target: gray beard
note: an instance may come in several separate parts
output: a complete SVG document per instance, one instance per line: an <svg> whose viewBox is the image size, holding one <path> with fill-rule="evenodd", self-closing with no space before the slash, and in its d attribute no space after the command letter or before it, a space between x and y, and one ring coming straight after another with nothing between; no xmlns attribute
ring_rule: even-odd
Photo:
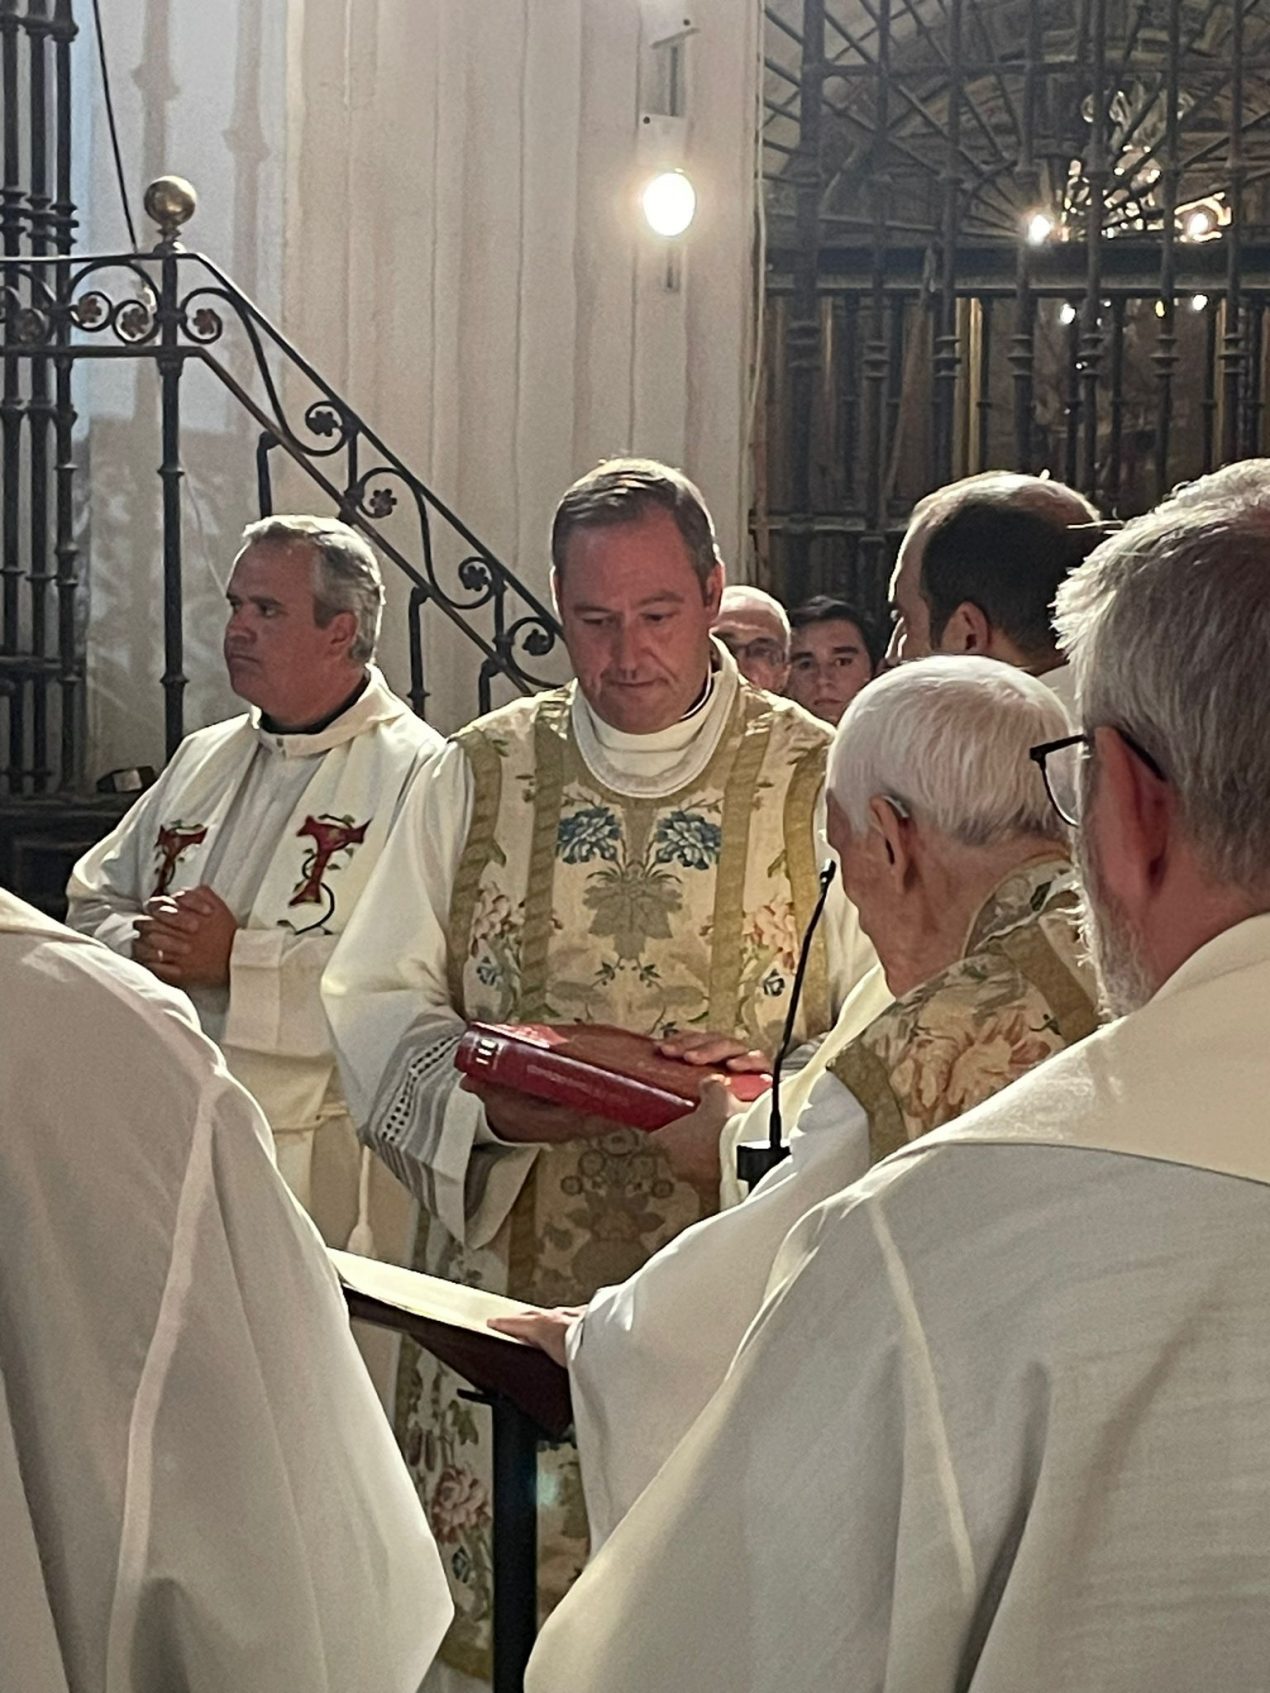
<svg viewBox="0 0 1270 1693"><path fill-rule="evenodd" d="M1141 941L1118 901L1106 890L1096 858L1087 845L1087 836L1077 835L1077 860L1085 893L1081 903L1080 924L1084 947L1097 979L1101 1009L1108 1018L1120 1017L1141 1008L1152 998L1156 988L1147 969Z"/></svg>

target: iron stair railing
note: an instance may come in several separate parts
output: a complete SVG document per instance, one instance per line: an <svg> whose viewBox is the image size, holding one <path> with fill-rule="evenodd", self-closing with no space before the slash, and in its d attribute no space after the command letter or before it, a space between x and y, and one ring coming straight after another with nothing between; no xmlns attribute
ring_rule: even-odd
<svg viewBox="0 0 1270 1693"><path fill-rule="evenodd" d="M272 457L280 451L300 467L342 519L361 530L408 581L410 703L423 716L427 700L423 618L431 608L480 654L476 707L489 710L495 677L526 693L555 681L539 667L560 645L560 628L552 612L385 443L361 416L209 258L183 249L177 237L197 204L190 185L169 176L150 185L144 202L161 236L153 253L0 257L0 358L33 360L51 370L64 390L76 363L94 358L151 361L159 387L164 668L161 680L168 756L184 734L182 387L188 366L203 365L257 424L256 481L261 516L273 510ZM71 421L57 425L52 570L33 558L26 618L18 605L19 569L11 558L0 574L0 698L22 720L23 696L33 695L32 722L46 726L49 689L60 691L59 789L72 792L82 779L81 701L84 671L79 563L71 488ZM36 737L27 754L31 773L51 771L51 749ZM55 596L56 641L45 635L48 590ZM15 784L11 758L9 792L26 791ZM400 531L409 517L410 542Z"/></svg>

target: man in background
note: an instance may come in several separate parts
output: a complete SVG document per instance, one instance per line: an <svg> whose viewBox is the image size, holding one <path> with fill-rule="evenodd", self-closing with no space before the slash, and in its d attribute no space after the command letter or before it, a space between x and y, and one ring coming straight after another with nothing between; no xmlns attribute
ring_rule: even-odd
<svg viewBox="0 0 1270 1693"><path fill-rule="evenodd" d="M396 1257L407 1251L409 1199L387 1173L362 1156L344 1103L319 990L320 978L382 849L410 782L442 742L388 687L373 663L384 591L374 553L355 531L334 519L269 517L247 528L228 586L224 656L232 687L251 711L187 736L160 778L113 831L76 864L69 887L69 923L190 994L205 1032L222 1047L232 1071L261 1103L274 1133L280 1170L331 1246L350 1244Z"/></svg>
<svg viewBox="0 0 1270 1693"><path fill-rule="evenodd" d="M144 969L0 892L0 1567L0 1689L14 1693L277 1693L290 1688L416 1693L451 1613L437 1550L350 1335L343 1299L316 1233L277 1177L267 1122L198 1028L187 999Z"/></svg>
<svg viewBox="0 0 1270 1693"><path fill-rule="evenodd" d="M790 621L783 606L771 595L759 588L745 584L727 584L722 591L719 608L711 632L731 653L742 675L755 686L775 694L784 693L789 667Z"/></svg>
<svg viewBox="0 0 1270 1693"><path fill-rule="evenodd" d="M894 664L939 653L976 654L1006 662L1042 677L1070 710L1073 700L1073 683L1058 646L1051 612L1059 585L1102 538L1104 531L1094 506L1074 489L1049 479L1003 471L990 471L955 482L930 494L916 504L898 554L890 589L893 630L887 658Z"/></svg>
<svg viewBox="0 0 1270 1693"><path fill-rule="evenodd" d="M786 695L832 727L837 725L848 705L876 674L881 652L871 625L848 601L821 595L806 602L790 613L790 661Z"/></svg>

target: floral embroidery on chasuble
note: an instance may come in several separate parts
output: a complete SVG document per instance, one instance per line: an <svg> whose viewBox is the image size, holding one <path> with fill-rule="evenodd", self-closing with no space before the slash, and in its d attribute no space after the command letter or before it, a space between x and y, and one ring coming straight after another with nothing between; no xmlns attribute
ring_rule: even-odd
<svg viewBox="0 0 1270 1693"><path fill-rule="evenodd" d="M572 687L513 704L459 733L475 779L472 818L452 897L450 939L451 1001L466 1019L527 1022L604 1022L658 1037L693 1028L728 1033L773 1052L783 1027L801 938L818 894L815 813L829 734L799 710L742 685L714 753L699 777L663 798L633 797L610 790L585 764L570 729ZM714 1208L715 1199L674 1178L663 1157L640 1130L619 1128L601 1138L543 1147L493 1248L465 1253L433 1224L421 1267L547 1305L585 1303L600 1286L624 1280L675 1235ZM467 1674L488 1676L489 1552L488 1455L469 1406L453 1398L454 1378L422 1358L400 1378L399 1428L450 1573L458 1613L442 1655ZM544 1452L540 1469L540 1596L544 1613L563 1595L585 1561L587 1526L572 1444ZM823 936L814 944L795 1038L809 1039L829 1027L828 976Z"/></svg>
<svg viewBox="0 0 1270 1693"><path fill-rule="evenodd" d="M1008 876L981 910L968 938L966 956L890 1006L835 1059L829 1068L860 1102L869 1119L870 1161L875 1163L908 1142L946 1124L991 1097L1046 1058L1092 1033L1097 1025L1096 987L1079 938L1075 874L1067 860L1042 860Z"/></svg>

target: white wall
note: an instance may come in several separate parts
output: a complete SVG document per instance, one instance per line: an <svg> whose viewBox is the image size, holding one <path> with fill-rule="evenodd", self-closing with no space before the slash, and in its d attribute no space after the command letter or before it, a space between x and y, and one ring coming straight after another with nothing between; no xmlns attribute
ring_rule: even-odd
<svg viewBox="0 0 1270 1693"><path fill-rule="evenodd" d="M145 183L168 170L190 178L202 197L187 243L217 259L269 311L279 310L285 135L283 18L260 0L102 0L103 19L127 180L140 242L148 248L157 236L139 208ZM88 688L89 776L119 765L162 762L162 627L158 391L155 370L138 362L102 362L81 369L77 399L87 423L87 568L90 607ZM221 591L234 541L254 510L253 430L229 397L196 368L184 380L185 537L187 724L210 722L234 707L219 659ZM128 248L95 64L89 9L81 6L80 77L91 95L76 111L82 251L121 252Z"/></svg>
<svg viewBox="0 0 1270 1693"><path fill-rule="evenodd" d="M188 243L219 260L403 458L541 596L547 593L546 533L555 498L569 481L609 452L639 451L681 462L702 484L732 559L744 535L743 441L751 310L752 139L758 10L749 0L700 0L701 34L689 44L690 169L702 192L699 218L685 245L680 291L664 289L662 257L636 217L636 115L653 90L637 0L224 0L103 0L126 158L135 190L164 168L189 176L203 197ZM96 370L90 386L92 489L91 771L161 755L157 404L148 371ZM231 708L216 653L219 590L239 527L254 514L254 427L197 371L187 383L187 721L192 727ZM475 711L475 649L432 618L427 654L434 721L449 728ZM121 234L98 111L83 199L91 209L85 243L114 244ZM406 687L406 646L398 594L382 654L391 681ZM384 529L411 557L419 556L418 521L402 502ZM311 509L316 498L300 477L279 471L276 508ZM438 568L451 582L460 551L441 546ZM301 383L287 390L299 412L310 395Z"/></svg>

